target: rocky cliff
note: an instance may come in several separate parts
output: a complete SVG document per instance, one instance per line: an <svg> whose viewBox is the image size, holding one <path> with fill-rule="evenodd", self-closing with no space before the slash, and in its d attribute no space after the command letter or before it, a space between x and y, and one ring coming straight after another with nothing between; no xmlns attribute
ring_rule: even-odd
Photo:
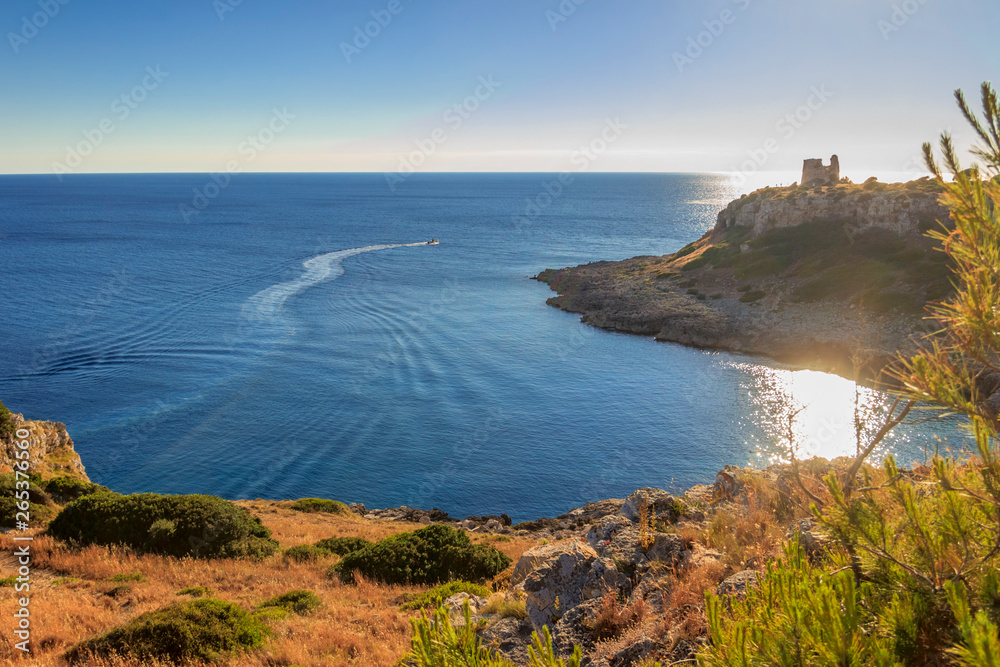
<svg viewBox="0 0 1000 667"><path fill-rule="evenodd" d="M29 433L27 438L17 438L18 441L28 440L29 462L29 471L41 475L43 479L60 476L67 476L85 481L89 481L84 467L64 424L58 422L25 420L22 414L12 414L15 427L23 436L24 429ZM15 439L9 438L0 440L0 472L10 472L15 461Z"/></svg>
<svg viewBox="0 0 1000 667"><path fill-rule="evenodd" d="M851 233L860 233L872 230L885 230L904 237L916 236L933 227L938 220L948 220L948 210L937 201L942 191L935 181L926 178L904 184L891 185L870 181L863 185L842 184L832 187L807 188L794 186L787 188L767 188L733 201L719 214L715 234L734 227L744 228L749 231L749 238L756 238L771 230L796 226L804 223L818 221L840 221L848 223Z"/></svg>
<svg viewBox="0 0 1000 667"><path fill-rule="evenodd" d="M938 204L939 186L928 178L908 183L888 185L870 181L861 186L845 183L823 187L766 188L732 202L719 214L717 225L699 240L670 255L638 257L618 262L599 262L558 270L547 270L535 277L559 293L547 303L582 316L582 321L594 326L699 347L760 355L808 368L851 375L862 360L865 372L876 370L899 351L910 350L925 327L922 317L926 303L945 297L951 291L946 257L924 233L949 219L947 210Z"/></svg>

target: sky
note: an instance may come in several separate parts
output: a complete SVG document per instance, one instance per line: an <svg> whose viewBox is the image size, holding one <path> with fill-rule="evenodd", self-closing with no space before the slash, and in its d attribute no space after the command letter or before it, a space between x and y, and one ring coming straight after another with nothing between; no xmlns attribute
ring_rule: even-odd
<svg viewBox="0 0 1000 667"><path fill-rule="evenodd" d="M973 141L951 97L957 87L978 101L978 86L1000 71L1000 3L991 0L481 0L3 0L0 17L0 173L247 172L573 171L740 172L798 170L803 158L839 156L844 174L921 171L920 145L950 129L963 147Z"/></svg>

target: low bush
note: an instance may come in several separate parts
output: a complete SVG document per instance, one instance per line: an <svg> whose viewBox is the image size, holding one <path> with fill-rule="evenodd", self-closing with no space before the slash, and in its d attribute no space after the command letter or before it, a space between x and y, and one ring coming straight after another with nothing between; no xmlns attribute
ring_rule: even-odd
<svg viewBox="0 0 1000 667"><path fill-rule="evenodd" d="M64 655L70 664L84 662L92 656L117 654L143 660L160 660L180 664L195 661L213 662L219 659L225 654L254 648L262 644L268 631L262 622L235 605L215 599L206 599L179 603L143 614L124 625L74 646Z"/></svg>
<svg viewBox="0 0 1000 667"><path fill-rule="evenodd" d="M50 520L55 514L55 507L53 501L37 482L38 478L33 475L31 480L16 480L14 473L1 473L0 478L0 528L13 528L17 526L19 521L24 521L27 513L27 524L33 527Z"/></svg>
<svg viewBox="0 0 1000 667"><path fill-rule="evenodd" d="M752 303L757 301L765 297L766 293L760 290L753 290L746 292L740 297L739 301L745 303Z"/></svg>
<svg viewBox="0 0 1000 667"><path fill-rule="evenodd" d="M12 439L16 432L16 426L11 411L0 401L0 441L5 440Z"/></svg>
<svg viewBox="0 0 1000 667"><path fill-rule="evenodd" d="M285 551L283 555L285 559L300 563L305 562L314 562L323 557L327 556L331 553L312 545L299 545L290 548Z"/></svg>
<svg viewBox="0 0 1000 667"><path fill-rule="evenodd" d="M459 580L440 585L426 592L412 596L401 605L402 610L412 610L439 606L445 600L458 593L466 593L487 599L492 593L491 589L481 585Z"/></svg>
<svg viewBox="0 0 1000 667"><path fill-rule="evenodd" d="M314 546L319 549L327 553L344 556L369 546L373 543L366 539L354 537L334 537L318 541Z"/></svg>
<svg viewBox="0 0 1000 667"><path fill-rule="evenodd" d="M319 513L342 514L340 515L350 514L350 510L344 503L332 500L315 498L303 498L293 502L290 507L294 510L309 513Z"/></svg>
<svg viewBox="0 0 1000 667"><path fill-rule="evenodd" d="M204 495L173 496L154 494L123 495L111 492L100 492L82 497L68 504L49 525L48 533L55 538L83 545L106 545L121 544L142 552L181 557L186 556L209 558L264 558L274 553L279 546L258 519L245 510L221 498Z"/></svg>
<svg viewBox="0 0 1000 667"><path fill-rule="evenodd" d="M141 572L133 572L129 573L123 573L112 576L110 580L114 582L127 582L132 581L137 582L141 582L145 580L145 575Z"/></svg>
<svg viewBox="0 0 1000 667"><path fill-rule="evenodd" d="M510 558L492 546L472 544L466 532L442 525L435 525L412 532L394 535L345 556L341 562L331 567L330 572L344 581L350 581L355 571L367 578L391 584L436 584L455 579L480 582L490 579L505 569L511 562Z"/></svg>
<svg viewBox="0 0 1000 667"><path fill-rule="evenodd" d="M27 499L30 503L42 505L53 505L52 500L44 488L38 482L38 478L34 476L32 480L17 480L14 473L0 473L0 497L16 499L25 499L23 492L27 491ZM27 488L24 487L27 481Z"/></svg>
<svg viewBox="0 0 1000 667"><path fill-rule="evenodd" d="M60 476L51 479L44 483L44 490L48 494L55 500L62 503L70 502L86 495L103 491L108 492L108 488L97 484L70 477Z"/></svg>
<svg viewBox="0 0 1000 667"><path fill-rule="evenodd" d="M261 603L257 608L261 610L272 608L279 608L300 615L306 615L322 605L322 601L315 593L305 590L295 590L271 598Z"/></svg>
<svg viewBox="0 0 1000 667"><path fill-rule="evenodd" d="M193 597L207 597L212 595L212 591L210 588L203 586L198 586L196 587L186 587L177 592L177 596L187 595Z"/></svg>

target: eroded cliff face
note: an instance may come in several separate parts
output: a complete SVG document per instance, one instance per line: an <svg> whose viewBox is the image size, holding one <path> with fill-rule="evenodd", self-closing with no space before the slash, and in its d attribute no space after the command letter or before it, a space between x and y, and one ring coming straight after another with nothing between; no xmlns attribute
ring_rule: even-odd
<svg viewBox="0 0 1000 667"><path fill-rule="evenodd" d="M813 189L801 187L769 188L752 193L730 203L719 215L715 231L719 232L736 226L750 229L750 238L755 238L771 230L817 221L848 221L852 232L859 233L875 229L889 231L902 236L917 235L937 226L937 221L948 221L949 213L938 201L940 190L931 180L924 179L906 184L885 185L876 183L863 186L848 184Z"/></svg>
<svg viewBox="0 0 1000 667"><path fill-rule="evenodd" d="M28 440L29 472L39 473L44 479L61 476L66 476L89 481L79 454L75 451L73 442L68 433L65 424L57 422L25 420L22 414L12 414L17 429L23 434L23 429L28 431L28 438L17 438L17 441ZM15 439L0 440L0 473L13 471L12 464L16 461L14 451L21 451L15 447Z"/></svg>

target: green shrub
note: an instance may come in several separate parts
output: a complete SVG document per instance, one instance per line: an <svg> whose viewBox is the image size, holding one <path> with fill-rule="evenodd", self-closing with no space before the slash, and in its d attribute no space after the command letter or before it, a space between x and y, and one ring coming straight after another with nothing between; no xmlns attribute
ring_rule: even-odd
<svg viewBox="0 0 1000 667"><path fill-rule="evenodd" d="M17 576L11 576L0 579L0 587L14 587L17 583Z"/></svg>
<svg viewBox="0 0 1000 667"><path fill-rule="evenodd" d="M12 439L16 432L16 426L11 411L0 401L0 441Z"/></svg>
<svg viewBox="0 0 1000 667"><path fill-rule="evenodd" d="M108 488L97 484L70 477L60 476L51 479L44 483L45 492L49 494L53 499L62 502L69 502L83 496L102 491L109 492Z"/></svg>
<svg viewBox="0 0 1000 667"><path fill-rule="evenodd" d="M340 515L350 514L350 510L344 503L332 500L315 498L303 498L293 502L290 508L294 510L309 513L321 513L342 514Z"/></svg>
<svg viewBox="0 0 1000 667"><path fill-rule="evenodd" d="M270 538L270 531L246 510L218 497L202 495L173 496L154 494L123 495L111 492L100 492L81 497L67 505L51 523L47 532L54 537L82 545L96 544L103 545L123 544L138 551L179 557L188 556L211 558L263 558L275 553L278 543Z"/></svg>
<svg viewBox="0 0 1000 667"><path fill-rule="evenodd" d="M28 493L27 498L32 504L47 505L53 505L52 500L41 485L37 481L37 476L31 475L32 479L28 481L28 489L23 489L25 480L17 480L15 473L0 473L0 497L16 499L14 498L19 498L19 494L26 490Z"/></svg>
<svg viewBox="0 0 1000 667"><path fill-rule="evenodd" d="M436 584L455 579L481 582L491 578L502 571L511 563L511 559L493 547L472 544L466 532L442 525L434 525L412 532L394 535L345 556L343 560L332 567L330 572L349 582L353 573L358 572L367 578L393 584Z"/></svg>
<svg viewBox="0 0 1000 667"><path fill-rule="evenodd" d="M142 572L133 572L131 573L123 573L112 576L109 580L116 582L126 582L130 581L141 582L146 578Z"/></svg>
<svg viewBox="0 0 1000 667"><path fill-rule="evenodd" d="M374 543L366 539L353 537L334 537L318 541L315 545L315 547L327 553L345 556L350 553L358 551Z"/></svg>
<svg viewBox="0 0 1000 667"><path fill-rule="evenodd" d="M765 297L766 293L760 290L752 290L745 293L740 297L739 301L745 303L752 303L757 301Z"/></svg>
<svg viewBox="0 0 1000 667"><path fill-rule="evenodd" d="M893 639L884 632L867 632L873 618L867 605L858 603L871 594L867 585L856 586L853 573L848 570L831 576L820 569L812 567L799 545L795 541L786 548L786 559L770 566L760 582L759 588L749 587L744 601L730 604L709 592L706 596L706 609L711 641L709 647L699 657L698 665L704 667L768 667L777 665L896 665Z"/></svg>
<svg viewBox="0 0 1000 667"><path fill-rule="evenodd" d="M18 512L27 512L29 517L28 524L32 527L45 523L55 515L55 507L50 497L37 482L38 477L32 474L30 480L17 480L14 473L0 473L0 528L14 528L18 521L23 521L24 517L17 517ZM27 488L22 487L27 483ZM27 500L28 506L24 505Z"/></svg>
<svg viewBox="0 0 1000 667"><path fill-rule="evenodd" d="M675 253L673 257L676 259L678 259L688 255L695 251L697 246L697 242L692 242L682 248Z"/></svg>
<svg viewBox="0 0 1000 667"><path fill-rule="evenodd" d="M699 269L709 265L709 259L704 252L701 256L685 264L681 267L681 271L690 271Z"/></svg>
<svg viewBox="0 0 1000 667"><path fill-rule="evenodd" d="M299 545L289 548L284 552L283 557L289 560L300 563L305 562L313 562L318 560L323 557L327 556L331 553L312 545Z"/></svg>
<svg viewBox="0 0 1000 667"><path fill-rule="evenodd" d="M458 593L466 593L487 599L492 593L491 589L481 585L459 580L443 584L421 594L413 596L401 605L402 610L413 610L439 606L445 600Z"/></svg>
<svg viewBox="0 0 1000 667"><path fill-rule="evenodd" d="M196 587L186 587L177 592L177 596L187 595L193 597L207 597L212 595L213 593L210 588L203 586L198 586Z"/></svg>
<svg viewBox="0 0 1000 667"><path fill-rule="evenodd" d="M261 603L257 609L278 608L300 615L306 615L322 605L322 601L315 593L305 590L295 590L271 598Z"/></svg>
<svg viewBox="0 0 1000 667"><path fill-rule="evenodd" d="M183 602L143 614L124 625L74 646L65 656L71 664L87 660L92 655L105 655L115 653L140 659L157 659L179 664L200 660L207 662L218 661L224 654L254 648L262 644L268 631L262 622L233 604L212 599Z"/></svg>

